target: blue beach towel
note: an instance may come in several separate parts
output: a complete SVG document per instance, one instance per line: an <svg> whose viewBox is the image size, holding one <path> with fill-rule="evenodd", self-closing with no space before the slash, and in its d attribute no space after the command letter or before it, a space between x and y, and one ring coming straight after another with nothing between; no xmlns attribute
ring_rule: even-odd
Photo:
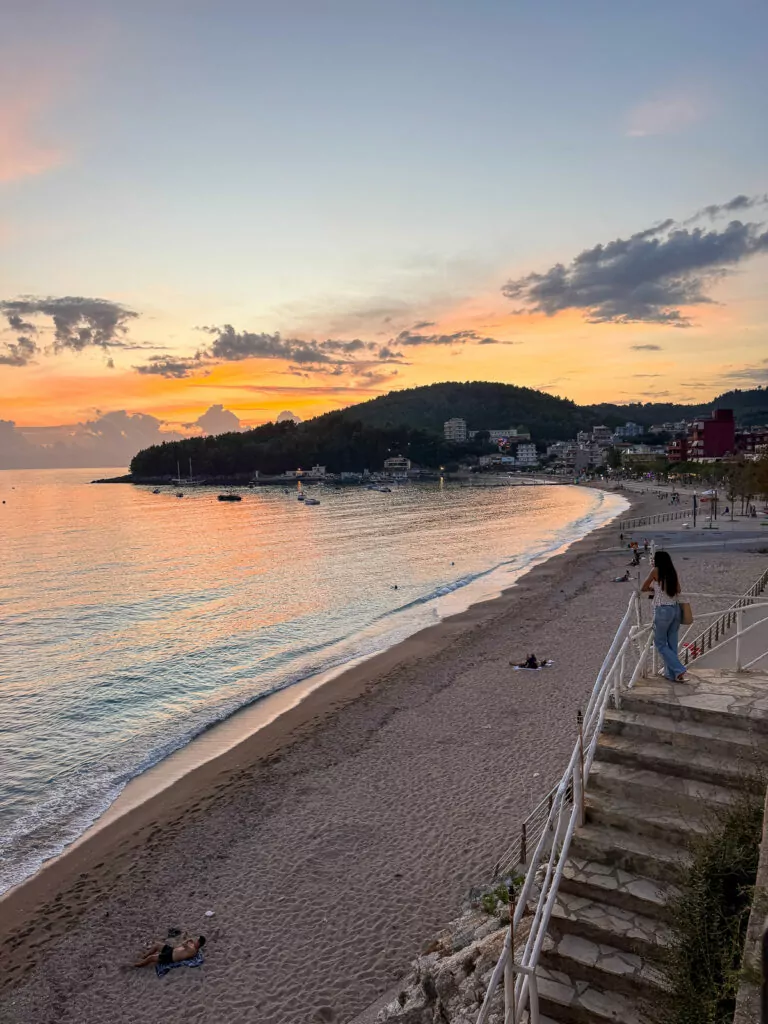
<svg viewBox="0 0 768 1024"><path fill-rule="evenodd" d="M172 969L180 967L196 967L202 965L204 961L203 951L199 950L195 957L181 961L164 964L156 963L156 972L158 977L163 977Z"/></svg>

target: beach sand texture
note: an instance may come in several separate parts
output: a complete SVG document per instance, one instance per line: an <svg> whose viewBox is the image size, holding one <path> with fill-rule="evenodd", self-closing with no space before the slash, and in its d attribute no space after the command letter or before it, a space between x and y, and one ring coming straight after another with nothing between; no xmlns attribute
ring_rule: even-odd
<svg viewBox="0 0 768 1024"><path fill-rule="evenodd" d="M490 877L495 858L510 844L527 812L560 776L574 742L576 711L585 699L628 600L629 589L609 581L629 560L617 547L617 528L609 525L532 571L498 600L478 605L336 679L261 733L201 768L57 861L0 903L2 993L0 1019L6 1024L156 1024L160 1021L302 1024L348 1021L393 984L425 941L455 916L469 887ZM689 552L679 565L687 590L744 591L766 560L751 552ZM164 978L125 967L143 944L165 937L172 926L208 936L205 966L173 972ZM554 666L540 673L511 672L510 663L532 652L555 659ZM667 506L646 495L635 504L661 510Z"/></svg>

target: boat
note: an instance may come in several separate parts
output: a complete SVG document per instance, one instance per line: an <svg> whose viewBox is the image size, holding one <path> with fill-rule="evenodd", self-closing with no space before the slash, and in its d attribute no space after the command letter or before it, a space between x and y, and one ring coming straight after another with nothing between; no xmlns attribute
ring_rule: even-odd
<svg viewBox="0 0 768 1024"><path fill-rule="evenodd" d="M218 495L217 498L218 501L227 502L238 502L242 500L242 495L232 492L228 493L223 493Z"/></svg>
<svg viewBox="0 0 768 1024"><path fill-rule="evenodd" d="M184 497L184 493L180 491L181 492L176 492L176 495L174 495L178 498L182 498Z"/></svg>
<svg viewBox="0 0 768 1024"><path fill-rule="evenodd" d="M154 494L156 495L161 493L161 489L158 487L157 487L152 490L152 494Z"/></svg>
<svg viewBox="0 0 768 1024"><path fill-rule="evenodd" d="M320 505L320 501L315 498L309 497L304 500L304 504L308 506L311 505Z"/></svg>
<svg viewBox="0 0 768 1024"><path fill-rule="evenodd" d="M300 501L304 501L306 500L306 496L303 491L300 491L297 496L297 500Z"/></svg>

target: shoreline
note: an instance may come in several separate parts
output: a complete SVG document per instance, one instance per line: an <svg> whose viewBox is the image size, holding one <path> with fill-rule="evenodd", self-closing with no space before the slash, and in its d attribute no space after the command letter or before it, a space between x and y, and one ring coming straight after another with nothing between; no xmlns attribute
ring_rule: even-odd
<svg viewBox="0 0 768 1024"><path fill-rule="evenodd" d="M602 488L590 487L625 499L629 508L618 510L608 522L571 541L564 541L555 552L539 555L506 587L478 599L372 655L361 656L260 697L210 727L128 781L110 805L84 832L53 857L46 859L37 870L0 894L0 907L5 921L19 916L19 908L27 908L42 901L81 871L94 846L102 855L137 829L142 829L155 812L157 801L169 800L168 809L185 806L199 785L209 784L217 776L240 766L240 758L253 760L253 752L248 748L264 740L264 749L254 757L266 759L302 737L344 705L365 694L382 676L411 661L427 658L456 636L496 617L497 606L510 596L516 597L528 578L551 564L585 552L574 550L609 530L615 521L641 502L639 496ZM462 589L435 600L462 595ZM0 923L0 943L7 929Z"/></svg>
<svg viewBox="0 0 768 1024"><path fill-rule="evenodd" d="M531 570L499 598L479 603L328 682L265 728L134 809L16 889L1 905L3 969L0 1016L6 1024L157 1024L157 1020L180 1019L196 1024L225 1019L232 1024L286 1024L346 1024L392 988L419 950L455 918L470 888L490 878L500 850L507 848L523 819L559 778L575 743L577 710L583 707L630 593L612 581L628 561L614 519ZM709 589L714 577L727 592L743 593L765 561L754 552L691 551L687 542L679 555L690 592ZM199 971L178 971L168 981L126 967L137 949L177 928L207 936L206 963ZM513 672L510 667L531 651L554 662L544 673ZM648 512L659 511L659 498L625 494Z"/></svg>

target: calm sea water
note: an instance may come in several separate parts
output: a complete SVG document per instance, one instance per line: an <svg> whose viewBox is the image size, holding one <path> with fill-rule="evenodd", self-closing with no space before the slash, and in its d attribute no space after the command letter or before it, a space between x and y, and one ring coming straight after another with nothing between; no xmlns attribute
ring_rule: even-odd
<svg viewBox="0 0 768 1024"><path fill-rule="evenodd" d="M20 880L78 836L113 801L127 781L215 723L272 691L384 648L472 602L507 587L525 570L612 517L626 505L621 498L575 487L478 487L407 485L385 494L359 489L312 488L322 504L308 508L281 489L246 490L241 504L224 504L208 490L188 490L184 499L129 486L92 486L89 480L118 470L0 471L0 713L0 891Z"/></svg>

